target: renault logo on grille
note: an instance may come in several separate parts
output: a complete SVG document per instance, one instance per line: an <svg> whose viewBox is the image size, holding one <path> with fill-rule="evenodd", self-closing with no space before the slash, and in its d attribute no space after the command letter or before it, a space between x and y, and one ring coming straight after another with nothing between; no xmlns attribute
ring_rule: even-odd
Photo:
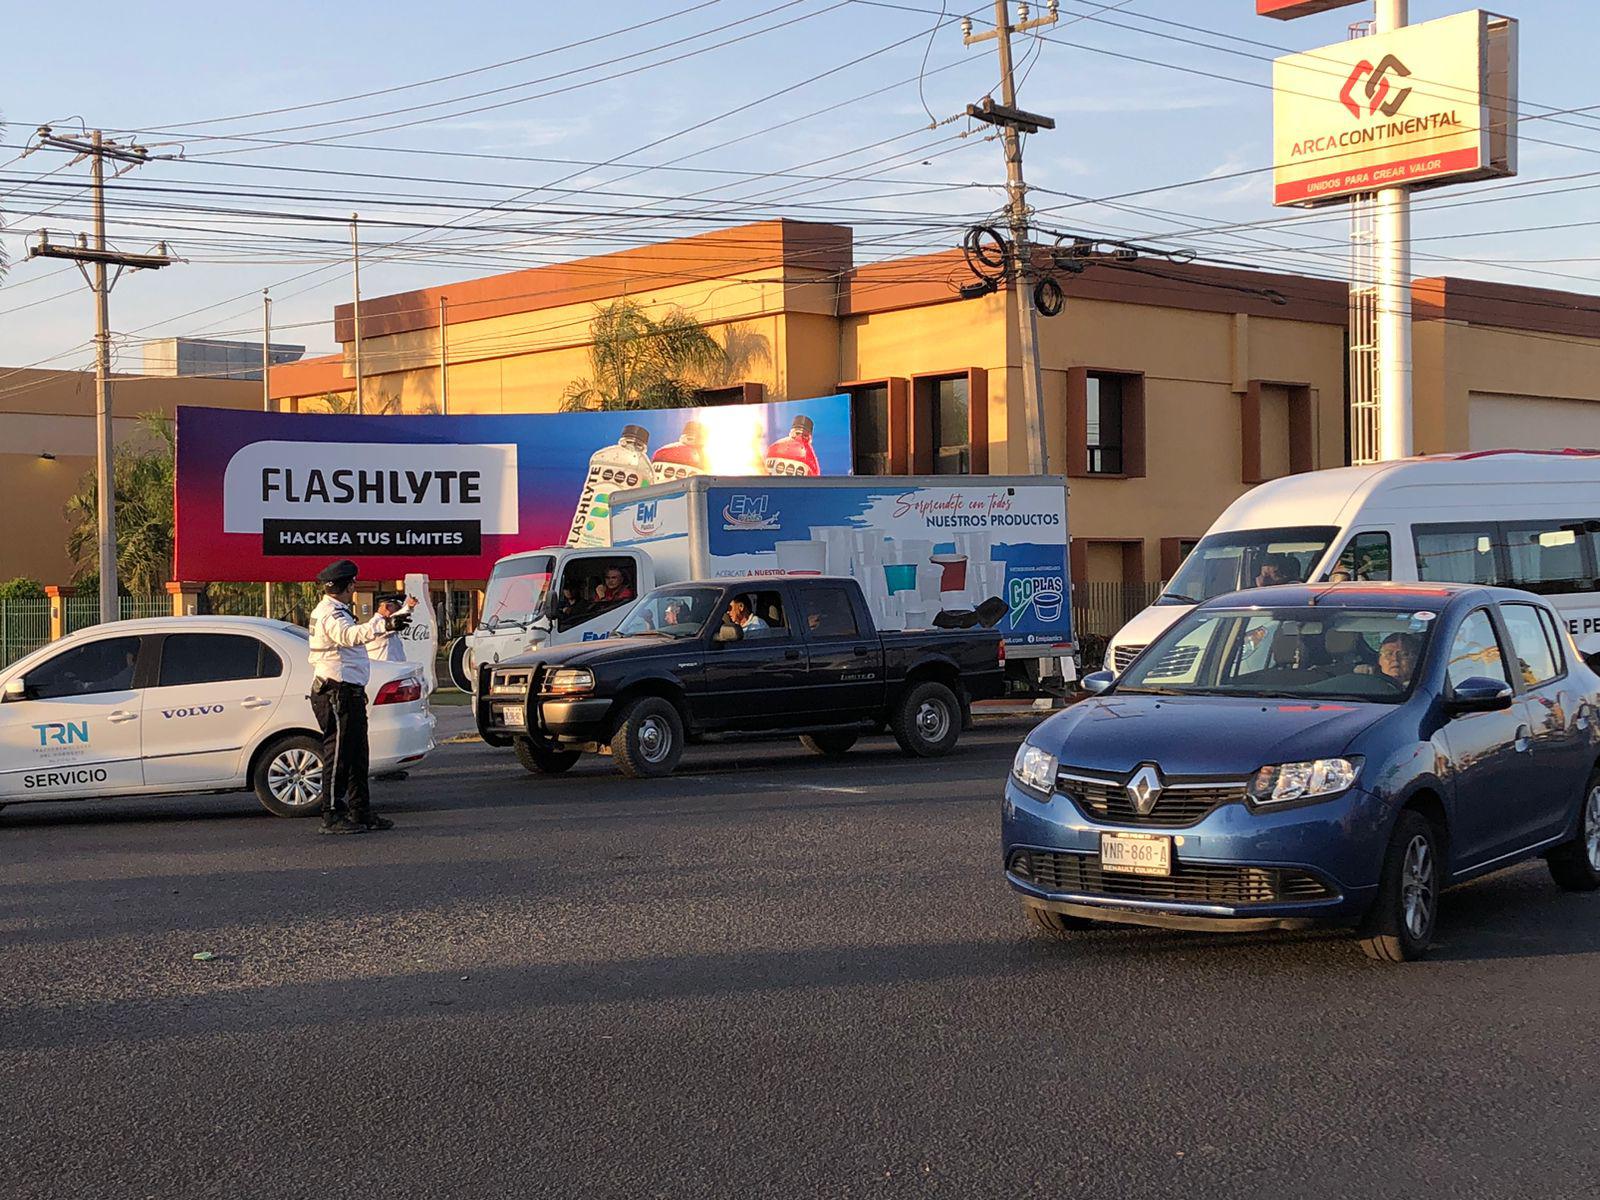
<svg viewBox="0 0 1600 1200"><path fill-rule="evenodd" d="M1164 790L1164 786L1159 771L1154 765L1147 764L1140 767L1125 786L1129 801L1135 812L1140 816L1147 816L1152 812Z"/></svg>

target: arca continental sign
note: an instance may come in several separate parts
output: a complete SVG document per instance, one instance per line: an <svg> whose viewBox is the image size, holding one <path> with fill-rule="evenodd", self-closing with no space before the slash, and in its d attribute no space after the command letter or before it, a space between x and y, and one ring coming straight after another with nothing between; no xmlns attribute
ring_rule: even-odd
<svg viewBox="0 0 1600 1200"><path fill-rule="evenodd" d="M1274 61L1274 203L1281 205L1314 205L1384 188L1428 186L1515 174L1516 21L1476 10Z"/></svg>

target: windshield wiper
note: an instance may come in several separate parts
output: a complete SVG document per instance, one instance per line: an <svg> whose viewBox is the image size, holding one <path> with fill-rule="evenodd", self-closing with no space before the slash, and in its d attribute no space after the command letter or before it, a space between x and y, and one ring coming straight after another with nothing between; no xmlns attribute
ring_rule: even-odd
<svg viewBox="0 0 1600 1200"><path fill-rule="evenodd" d="M1191 597L1180 593L1163 592L1158 596L1158 600L1167 600L1176 601L1180 603L1194 605L1200 602Z"/></svg>
<svg viewBox="0 0 1600 1200"><path fill-rule="evenodd" d="M1179 689L1156 687L1117 687L1114 694L1142 694L1176 696L1192 694L1190 689Z"/></svg>

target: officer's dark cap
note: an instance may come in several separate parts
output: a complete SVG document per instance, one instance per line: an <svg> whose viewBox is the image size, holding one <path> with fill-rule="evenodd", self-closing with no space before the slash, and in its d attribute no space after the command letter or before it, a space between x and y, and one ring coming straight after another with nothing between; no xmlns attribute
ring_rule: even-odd
<svg viewBox="0 0 1600 1200"><path fill-rule="evenodd" d="M341 585L355 580L359 574L358 567L353 561L346 559L331 563L318 574L317 581L325 585L331 586L336 590L343 590Z"/></svg>
<svg viewBox="0 0 1600 1200"><path fill-rule="evenodd" d="M386 603L398 605L403 604L407 598L407 594L403 591L387 591L375 593L374 598L374 604L382 604Z"/></svg>

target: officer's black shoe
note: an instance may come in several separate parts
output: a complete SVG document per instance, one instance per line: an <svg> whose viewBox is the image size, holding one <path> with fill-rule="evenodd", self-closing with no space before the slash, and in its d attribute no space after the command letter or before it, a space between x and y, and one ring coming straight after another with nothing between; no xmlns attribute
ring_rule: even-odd
<svg viewBox="0 0 1600 1200"><path fill-rule="evenodd" d="M331 823L324 823L319 829L319 834L331 835L358 834L367 832L368 826L345 817Z"/></svg>
<svg viewBox="0 0 1600 1200"><path fill-rule="evenodd" d="M394 821L372 813L368 813L351 819L356 822L364 829L370 831L388 830L394 828Z"/></svg>

